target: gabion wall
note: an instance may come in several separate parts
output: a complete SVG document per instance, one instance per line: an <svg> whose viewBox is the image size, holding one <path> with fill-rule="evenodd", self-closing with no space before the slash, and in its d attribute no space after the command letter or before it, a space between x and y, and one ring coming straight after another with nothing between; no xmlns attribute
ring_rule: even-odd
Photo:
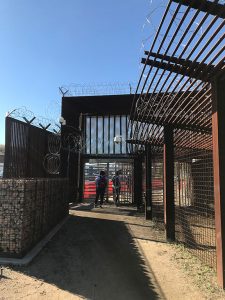
<svg viewBox="0 0 225 300"><path fill-rule="evenodd" d="M0 256L4 257L22 257L34 246L57 224L68 214L68 197L67 193L68 189L68 183L67 179L53 178L44 179L4 179L0 180Z"/></svg>

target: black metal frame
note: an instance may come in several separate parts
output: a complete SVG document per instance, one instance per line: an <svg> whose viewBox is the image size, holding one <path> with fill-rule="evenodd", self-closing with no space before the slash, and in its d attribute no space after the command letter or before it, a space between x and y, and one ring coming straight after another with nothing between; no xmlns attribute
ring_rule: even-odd
<svg viewBox="0 0 225 300"><path fill-rule="evenodd" d="M26 178L49 177L56 177L60 174L51 174L44 166L46 156L49 152L48 141L51 136L56 136L54 133L50 132L45 129L42 129L32 125L10 117L6 117L6 125L5 127L6 145L4 163L4 169L3 178Z"/></svg>

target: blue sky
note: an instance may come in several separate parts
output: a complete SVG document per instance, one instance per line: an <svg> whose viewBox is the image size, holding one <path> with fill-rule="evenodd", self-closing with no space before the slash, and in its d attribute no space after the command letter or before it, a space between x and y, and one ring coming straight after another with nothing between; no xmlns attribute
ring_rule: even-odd
<svg viewBox="0 0 225 300"><path fill-rule="evenodd" d="M57 87L71 83L82 84L109 82L107 83L137 81L140 73L139 64L142 41L148 37L149 25L146 21L146 17L154 4L158 0L93 0L1 0L0 5L0 36L1 40L0 55L0 86L1 90L0 101L0 143L4 143L4 123L5 113L15 108L24 106L36 115L51 117L55 110L55 104L61 97Z"/></svg>

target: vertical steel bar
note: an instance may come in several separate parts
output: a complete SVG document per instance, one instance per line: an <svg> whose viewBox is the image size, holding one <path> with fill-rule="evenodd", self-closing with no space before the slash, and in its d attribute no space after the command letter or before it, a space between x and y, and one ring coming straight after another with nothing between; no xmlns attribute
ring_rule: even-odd
<svg viewBox="0 0 225 300"><path fill-rule="evenodd" d="M109 181L110 183L109 176L109 162L107 162L107 190L106 197L106 201L109 202Z"/></svg>
<svg viewBox="0 0 225 300"><path fill-rule="evenodd" d="M110 154L110 114L108 117L108 154Z"/></svg>
<svg viewBox="0 0 225 300"><path fill-rule="evenodd" d="M78 197L78 201L81 201L83 194L83 188L82 184L83 178L82 179L83 173L83 164L81 160L81 151L78 151L77 158L77 181ZM82 129L83 115L81 112L78 119L79 121L78 127L80 131Z"/></svg>
<svg viewBox="0 0 225 300"><path fill-rule="evenodd" d="M96 121L96 154L98 154L98 116L95 117Z"/></svg>
<svg viewBox="0 0 225 300"><path fill-rule="evenodd" d="M105 117L103 114L102 119L102 152L104 155L104 146L105 132Z"/></svg>
<svg viewBox="0 0 225 300"><path fill-rule="evenodd" d="M11 122L9 117L6 117L5 122L5 151L4 162L3 177L5 178L9 178L11 174L10 169L10 165L9 165L11 157L11 146L12 148L11 141L11 130L12 122Z"/></svg>
<svg viewBox="0 0 225 300"><path fill-rule="evenodd" d="M142 165L141 158L140 156L136 156L134 160L134 169L135 179L133 176L134 184L133 186L134 190L134 202L137 206L137 209L140 209L142 198Z"/></svg>
<svg viewBox="0 0 225 300"><path fill-rule="evenodd" d="M126 115L126 140L128 140L128 115ZM126 155L128 152L128 144L126 141Z"/></svg>
<svg viewBox="0 0 225 300"><path fill-rule="evenodd" d="M90 155L92 152L92 148L91 150L92 143L91 142L92 138L91 131L91 121L92 119L90 115L89 120L90 120L89 123L89 139L90 151Z"/></svg>
<svg viewBox="0 0 225 300"><path fill-rule="evenodd" d="M116 131L116 117L114 114L113 121L113 139L114 139ZM115 154L115 144L113 141L113 154Z"/></svg>
<svg viewBox="0 0 225 300"><path fill-rule="evenodd" d="M83 201L84 195L84 171L85 173L84 169L85 165L84 159L80 158L80 171L79 186L79 197L78 201L81 202Z"/></svg>
<svg viewBox="0 0 225 300"><path fill-rule="evenodd" d="M225 142L224 135L225 117L224 119L225 111L224 90L225 78L215 78L212 87L213 94L212 101L212 127L213 149L213 158L214 180L214 190L215 212L216 239L217 266L217 272L218 282L221 287L225 289L225 240L224 236L225 232L225 200L224 202L225 194L225 161L224 157L225 151Z"/></svg>
<svg viewBox="0 0 225 300"><path fill-rule="evenodd" d="M82 144L83 150L82 148L82 153L86 153L85 154L87 153L87 118L84 114L82 127L83 129L83 139Z"/></svg>
<svg viewBox="0 0 225 300"><path fill-rule="evenodd" d="M122 117L120 114L120 136L122 136ZM120 152L122 155L122 141L120 144Z"/></svg>
<svg viewBox="0 0 225 300"><path fill-rule="evenodd" d="M146 146L146 195L145 212L145 216L146 220L151 219L152 219L152 159L151 150L151 146L152 145L148 144Z"/></svg>
<svg viewBox="0 0 225 300"><path fill-rule="evenodd" d="M173 128L170 126L165 126L164 129L164 185L164 220L166 232L166 236L167 240L172 241L176 240L175 239L175 218L174 195L174 162L173 139Z"/></svg>

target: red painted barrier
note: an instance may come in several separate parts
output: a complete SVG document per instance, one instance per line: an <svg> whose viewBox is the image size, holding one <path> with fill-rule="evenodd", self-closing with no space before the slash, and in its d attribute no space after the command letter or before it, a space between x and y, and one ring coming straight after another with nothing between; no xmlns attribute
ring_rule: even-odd
<svg viewBox="0 0 225 300"><path fill-rule="evenodd" d="M95 181L85 181L84 188L84 199L94 198L96 193L96 188ZM162 189L163 187L163 183L162 179L153 179L152 184L152 188L155 189ZM122 181L121 184L121 192L125 192L129 190L127 183ZM112 183L110 180L108 187L108 194L112 195L113 193Z"/></svg>

